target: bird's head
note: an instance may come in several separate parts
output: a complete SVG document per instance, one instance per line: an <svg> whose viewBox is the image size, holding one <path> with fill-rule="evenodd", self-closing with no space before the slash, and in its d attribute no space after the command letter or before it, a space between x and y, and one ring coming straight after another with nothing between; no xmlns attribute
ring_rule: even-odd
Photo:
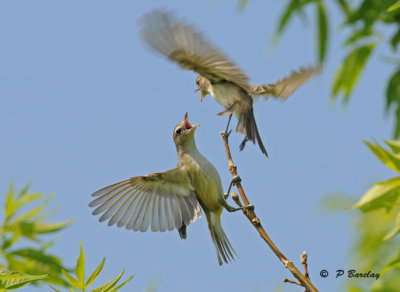
<svg viewBox="0 0 400 292"><path fill-rule="evenodd" d="M184 118L175 128L173 134L174 141L177 147L181 146L184 147L188 146L194 143L194 135L195 129L201 124L192 125L188 120L188 115L187 111Z"/></svg>
<svg viewBox="0 0 400 292"><path fill-rule="evenodd" d="M201 97L200 101L202 102L205 96L209 93L208 90L208 89L210 82L208 79L200 75L196 78L196 87L195 92L199 91L200 89L201 93Z"/></svg>

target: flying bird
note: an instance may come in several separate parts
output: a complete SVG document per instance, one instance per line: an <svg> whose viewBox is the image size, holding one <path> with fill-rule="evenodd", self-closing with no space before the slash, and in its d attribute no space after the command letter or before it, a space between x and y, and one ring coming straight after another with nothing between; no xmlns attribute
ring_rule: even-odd
<svg viewBox="0 0 400 292"><path fill-rule="evenodd" d="M201 102L208 93L225 109L218 114L224 116L229 115L226 132L228 132L229 124L232 114L235 114L238 119L236 131L246 135L240 146L240 151L244 148L246 141L257 142L263 154L268 155L260 136L253 113L253 101L262 94L266 99L271 95L285 101L296 89L321 69L319 66L304 68L294 72L289 76L275 83L259 85L251 85L245 73L208 41L191 25L182 20L177 21L171 13L160 10L153 10L143 16L141 23L141 34L144 40L156 51L164 55L185 69L193 70L199 74L196 80L196 90L201 92Z"/></svg>
<svg viewBox="0 0 400 292"><path fill-rule="evenodd" d="M219 264L233 260L235 252L221 225L220 217L224 207L229 213L241 209L232 207L226 202L219 174L215 167L198 151L194 137L195 131L198 125L191 125L186 112L185 118L174 129L173 136L178 156L178 167L162 172L154 173L144 176L137 176L111 185L101 189L91 195L96 198L89 203L89 207L96 207L92 213L94 215L102 214L99 220L101 222L108 220L109 227L116 224L119 228L125 226L126 230L141 231L163 231L177 229L181 238L186 239L186 228L190 223L195 221L202 216L202 210L204 211L213 243L215 247Z"/></svg>

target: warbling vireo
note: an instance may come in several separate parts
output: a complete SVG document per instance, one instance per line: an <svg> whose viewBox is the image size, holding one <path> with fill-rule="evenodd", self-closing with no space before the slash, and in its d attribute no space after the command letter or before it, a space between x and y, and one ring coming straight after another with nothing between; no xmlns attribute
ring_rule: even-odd
<svg viewBox="0 0 400 292"><path fill-rule="evenodd" d="M177 62L182 68L196 71L199 75L196 79L197 90L201 91L201 102L208 93L220 104L226 109L218 115L230 115L226 131L228 133L229 122L233 113L237 116L238 120L236 131L245 134L246 137L240 146L240 151L244 148L246 141L250 139L254 144L256 139L262 152L268 156L258 131L253 112L253 98L263 95L266 99L271 95L284 101L300 86L313 75L320 70L320 66L301 69L287 77L273 84L250 85L246 74L204 38L195 28L184 21L177 21L170 13L158 10L154 10L144 15L142 19L141 35L148 44L158 52L166 56L171 60Z"/></svg>
<svg viewBox="0 0 400 292"><path fill-rule="evenodd" d="M185 118L174 129L173 136L178 156L178 163L177 167L164 172L154 173L144 176L137 176L111 185L101 189L91 195L97 198L89 203L90 207L96 207L92 214L96 215L102 213L99 222L107 220L110 227L115 224L119 227L125 226L126 230L141 231L162 231L177 229L181 238L186 239L186 226L200 218L203 210L205 214L212 239L216 249L219 264L226 263L234 258L235 252L225 234L220 221L220 216L224 208L231 212L238 210L227 203L225 199L220 177L216 169L197 149L194 137L195 130L199 125L190 125L186 112Z"/></svg>

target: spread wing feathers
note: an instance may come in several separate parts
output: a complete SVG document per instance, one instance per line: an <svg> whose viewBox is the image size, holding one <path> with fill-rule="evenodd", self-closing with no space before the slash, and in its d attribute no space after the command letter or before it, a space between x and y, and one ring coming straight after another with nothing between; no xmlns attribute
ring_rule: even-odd
<svg viewBox="0 0 400 292"><path fill-rule="evenodd" d="M315 67L302 68L299 70L294 72L289 76L284 78L276 83L270 84L255 85L251 85L251 92L253 95L254 99L258 99L259 95L263 95L266 100L271 95L284 101L299 87L311 77L315 74L320 72L323 66L313 66Z"/></svg>
<svg viewBox="0 0 400 292"><path fill-rule="evenodd" d="M115 224L119 227L124 226L135 231L147 231L150 226L152 231L162 231L177 229L181 228L183 224L187 225L201 217L201 209L195 195L194 190L183 170L180 168L176 168L164 172L135 177L117 183L96 191L92 196L97 197L88 206L97 208L91 214L96 215L102 213L99 222L107 220L110 227Z"/></svg>
<svg viewBox="0 0 400 292"><path fill-rule="evenodd" d="M142 21L142 26L141 33L143 38L152 48L176 62L183 68L192 70L209 79L212 83L227 80L233 82L247 91L250 89L247 76L227 58L210 44L204 37L191 26L183 21L176 21L171 13L155 10L144 15Z"/></svg>

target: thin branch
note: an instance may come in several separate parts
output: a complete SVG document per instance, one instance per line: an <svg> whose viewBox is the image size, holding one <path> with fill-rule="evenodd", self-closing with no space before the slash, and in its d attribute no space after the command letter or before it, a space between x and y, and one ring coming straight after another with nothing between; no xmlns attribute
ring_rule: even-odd
<svg viewBox="0 0 400 292"><path fill-rule="evenodd" d="M283 282L286 282L300 286L302 286L302 284L300 282L296 281L286 278L285 279L284 277Z"/></svg>
<svg viewBox="0 0 400 292"><path fill-rule="evenodd" d="M284 255L276 246L270 238L262 226L260 220L256 215L253 208L246 208L242 210L244 214L249 220L259 233L262 238L268 245L275 254L284 265L293 275L306 290L310 292L318 292L318 291L307 277L300 272L293 263L294 262L288 260ZM229 164L229 170L233 178L234 177L238 176L237 171L237 167L233 162L228 142L228 135L225 135L225 132L220 132L224 143L225 149ZM244 191L240 181L235 183L241 198L245 206L251 206L251 205ZM236 203L240 206L242 205L237 195L236 198L233 198Z"/></svg>

